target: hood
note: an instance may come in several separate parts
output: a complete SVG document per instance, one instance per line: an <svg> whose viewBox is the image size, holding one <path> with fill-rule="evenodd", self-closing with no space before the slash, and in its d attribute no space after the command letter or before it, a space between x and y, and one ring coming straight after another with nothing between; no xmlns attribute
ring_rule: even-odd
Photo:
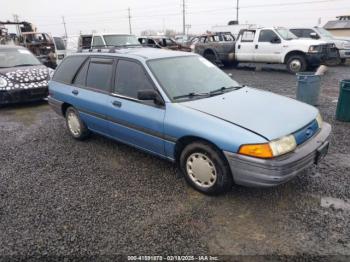
<svg viewBox="0 0 350 262"><path fill-rule="evenodd" d="M41 82L49 79L49 70L47 67L40 65L36 66L29 66L19 67L5 68L0 70L0 75L4 76L5 77L9 80L14 83L24 84L29 83Z"/></svg>
<svg viewBox="0 0 350 262"><path fill-rule="evenodd" d="M180 103L181 105L201 112L242 127L260 135L269 140L274 140L293 133L305 126L315 119L318 113L318 109L293 99L278 95L272 93L251 88L246 87L238 90L226 93L222 95L201 99Z"/></svg>
<svg viewBox="0 0 350 262"><path fill-rule="evenodd" d="M296 38L298 39L294 39L287 41L292 44L299 45L302 43L303 44L310 45L308 46L314 45L327 44L327 42L322 40L318 40L306 38Z"/></svg>

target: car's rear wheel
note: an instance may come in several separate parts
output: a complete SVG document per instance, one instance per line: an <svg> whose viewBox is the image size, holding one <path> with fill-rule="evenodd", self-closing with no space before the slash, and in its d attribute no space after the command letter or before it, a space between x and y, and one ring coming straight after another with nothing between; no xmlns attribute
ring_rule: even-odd
<svg viewBox="0 0 350 262"><path fill-rule="evenodd" d="M180 158L180 165L182 172L183 172L187 182L194 188L201 192L208 194L217 194L225 192L232 188L233 180L230 170L226 160L220 151L210 144L205 142L195 142L186 146L182 152Z"/></svg>
<svg viewBox="0 0 350 262"><path fill-rule="evenodd" d="M80 118L79 113L76 109L72 107L68 107L65 114L66 120L66 124L69 132L72 137L78 140L82 140L87 138L90 133L88 129L84 123Z"/></svg>
<svg viewBox="0 0 350 262"><path fill-rule="evenodd" d="M204 54L204 58L205 58L209 61L214 64L216 64L216 58L215 54L211 51L206 51Z"/></svg>
<svg viewBox="0 0 350 262"><path fill-rule="evenodd" d="M295 74L296 73L303 72L306 70L307 66L307 64L304 56L300 55L291 55L287 60L287 64L286 62L287 68L287 70L291 73Z"/></svg>

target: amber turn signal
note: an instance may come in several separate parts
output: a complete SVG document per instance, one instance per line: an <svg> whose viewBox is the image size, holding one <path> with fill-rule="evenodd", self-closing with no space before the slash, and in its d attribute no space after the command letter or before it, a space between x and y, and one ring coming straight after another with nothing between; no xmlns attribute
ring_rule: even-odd
<svg viewBox="0 0 350 262"><path fill-rule="evenodd" d="M273 153L269 145L270 144L247 144L249 145L244 145L240 147L239 152L240 154L250 156L261 158L271 158L273 157Z"/></svg>

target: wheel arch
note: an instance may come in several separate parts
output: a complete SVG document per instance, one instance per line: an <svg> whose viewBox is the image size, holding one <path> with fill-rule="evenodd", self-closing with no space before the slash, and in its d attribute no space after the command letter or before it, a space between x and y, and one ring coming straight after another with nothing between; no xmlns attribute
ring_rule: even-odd
<svg viewBox="0 0 350 262"><path fill-rule="evenodd" d="M223 155L222 150L214 143L204 138L197 136L188 135L182 137L177 140L175 145L174 152L175 162L178 163L179 163L180 157L183 150L186 146L192 143L197 142L203 142L211 145L216 149Z"/></svg>
<svg viewBox="0 0 350 262"><path fill-rule="evenodd" d="M294 51L289 51L284 57L284 63L286 64L289 58L293 55L300 55L304 57L306 57L306 53L302 51L298 50L292 50Z"/></svg>
<svg viewBox="0 0 350 262"><path fill-rule="evenodd" d="M71 104L67 103L64 102L61 107L61 111L63 116L67 115L66 114L66 110L69 108L67 107L73 106Z"/></svg>

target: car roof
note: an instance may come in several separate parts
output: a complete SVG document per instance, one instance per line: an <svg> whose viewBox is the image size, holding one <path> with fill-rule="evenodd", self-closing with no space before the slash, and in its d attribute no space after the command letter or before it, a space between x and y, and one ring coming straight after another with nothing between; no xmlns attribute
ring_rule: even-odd
<svg viewBox="0 0 350 262"><path fill-rule="evenodd" d="M187 52L175 51L163 49L150 48L144 47L137 47L135 48L127 48L115 49L115 52L90 52L78 53L75 55L89 55L108 56L127 57L145 61L148 60L158 59L163 58L167 58L187 56L197 56L196 54Z"/></svg>
<svg viewBox="0 0 350 262"><path fill-rule="evenodd" d="M0 45L0 49L26 49L26 48L21 46L15 45Z"/></svg>

